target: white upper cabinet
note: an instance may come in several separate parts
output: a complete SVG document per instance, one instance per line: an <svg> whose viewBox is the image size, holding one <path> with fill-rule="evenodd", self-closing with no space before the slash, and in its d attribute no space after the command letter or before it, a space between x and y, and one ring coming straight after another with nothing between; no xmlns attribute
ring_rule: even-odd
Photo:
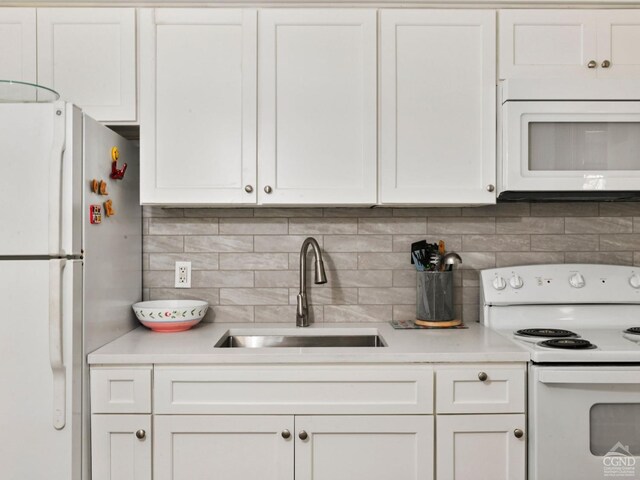
<svg viewBox="0 0 640 480"><path fill-rule="evenodd" d="M365 9L266 9L259 12L259 73L258 94L259 104L259 184L258 199L261 204L376 204L376 31L376 10Z"/></svg>
<svg viewBox="0 0 640 480"><path fill-rule="evenodd" d="M253 204L256 200L256 70L257 63L256 28L256 9L203 9L140 9L141 95L141 202L148 204Z"/></svg>
<svg viewBox="0 0 640 480"><path fill-rule="evenodd" d="M14 80L32 83L36 83L36 10L31 8L1 8L0 13L0 79L7 80Z"/></svg>
<svg viewBox="0 0 640 480"><path fill-rule="evenodd" d="M599 78L631 78L636 79L640 78L640 10L611 10L600 13L598 25L598 51L597 60L599 64L597 69Z"/></svg>
<svg viewBox="0 0 640 480"><path fill-rule="evenodd" d="M640 12L636 10L501 10L499 14L499 70L501 79L519 78L640 78Z"/></svg>
<svg viewBox="0 0 640 480"><path fill-rule="evenodd" d="M495 50L496 32L495 11L469 10L398 10L381 10L380 46L380 202L384 204L486 204L495 202L496 148L496 80Z"/></svg>
<svg viewBox="0 0 640 480"><path fill-rule="evenodd" d="M135 9L129 8L43 8L37 10L38 83L58 91L63 99L75 103L96 120L114 123L136 121L136 46Z"/></svg>

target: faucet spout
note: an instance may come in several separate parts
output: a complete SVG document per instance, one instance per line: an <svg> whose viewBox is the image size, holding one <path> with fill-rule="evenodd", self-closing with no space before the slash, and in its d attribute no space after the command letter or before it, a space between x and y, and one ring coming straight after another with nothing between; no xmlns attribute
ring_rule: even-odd
<svg viewBox="0 0 640 480"><path fill-rule="evenodd" d="M303 243L300 252L300 289L297 298L296 321L296 326L301 327L305 327L309 326L308 305L306 291L306 257L309 246L313 248L315 266L314 283L319 284L327 283L327 279L321 251L316 239L312 237L307 237Z"/></svg>

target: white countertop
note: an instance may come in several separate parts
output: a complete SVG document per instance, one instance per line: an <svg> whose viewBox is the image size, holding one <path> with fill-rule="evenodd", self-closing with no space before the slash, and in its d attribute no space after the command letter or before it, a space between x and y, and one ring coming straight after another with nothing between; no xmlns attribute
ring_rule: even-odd
<svg viewBox="0 0 640 480"><path fill-rule="evenodd" d="M529 352L502 336L477 323L469 323L467 329L423 330L395 330L387 323L314 324L307 328L297 328L293 325L285 324L226 323L202 323L189 331L177 333L155 333L144 327L138 328L93 352L88 357L89 364L166 364L307 363L381 363L492 362L525 362L529 360ZM383 337L388 347L290 348L213 348L217 341L228 332L250 334L290 334L301 335L319 333L320 329L326 334L339 334L376 333Z"/></svg>

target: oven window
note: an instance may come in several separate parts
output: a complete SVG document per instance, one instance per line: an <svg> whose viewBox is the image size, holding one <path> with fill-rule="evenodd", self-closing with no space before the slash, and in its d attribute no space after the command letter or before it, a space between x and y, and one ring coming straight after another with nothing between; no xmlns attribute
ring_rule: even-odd
<svg viewBox="0 0 640 480"><path fill-rule="evenodd" d="M640 456L640 404L607 404L603 403L593 405L590 410L590 449L592 454L596 456L604 456L616 449L617 453L625 455L618 444L634 456Z"/></svg>
<svg viewBox="0 0 640 480"><path fill-rule="evenodd" d="M640 170L640 122L529 122L529 171L577 171Z"/></svg>

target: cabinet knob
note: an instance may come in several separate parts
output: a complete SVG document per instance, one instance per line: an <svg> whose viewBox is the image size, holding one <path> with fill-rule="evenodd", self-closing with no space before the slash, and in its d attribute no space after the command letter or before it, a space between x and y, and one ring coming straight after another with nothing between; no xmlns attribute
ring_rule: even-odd
<svg viewBox="0 0 640 480"><path fill-rule="evenodd" d="M495 186L493 184L489 184L488 186L487 184L486 190L489 192L493 192L495 190Z"/></svg>
<svg viewBox="0 0 640 480"><path fill-rule="evenodd" d="M272 193L273 190L271 186L268 185L264 187L264 189L265 193L269 194Z"/></svg>
<svg viewBox="0 0 640 480"><path fill-rule="evenodd" d="M245 192L250 193L254 192L253 191L253 187L250 185L246 185L244 188Z"/></svg>
<svg viewBox="0 0 640 480"><path fill-rule="evenodd" d="M587 66L589 69L593 69L597 67L597 62L594 60L592 60L588 62Z"/></svg>
<svg viewBox="0 0 640 480"><path fill-rule="evenodd" d="M488 377L487 373L483 372L479 372L478 375L478 379L483 382L487 380L488 378Z"/></svg>
<svg viewBox="0 0 640 480"><path fill-rule="evenodd" d="M304 441L305 440L307 440L308 436L307 432L303 430L299 432L299 438Z"/></svg>
<svg viewBox="0 0 640 480"><path fill-rule="evenodd" d="M601 67L604 68L609 68L611 66L611 62L609 60L605 60L601 63Z"/></svg>
<svg viewBox="0 0 640 480"><path fill-rule="evenodd" d="M146 435L146 434L145 430L141 429L135 432L135 436L139 439L141 440L145 439Z"/></svg>
<svg viewBox="0 0 640 480"><path fill-rule="evenodd" d="M289 430L286 429L281 432L281 434L282 438L287 439L289 439L291 436L291 434Z"/></svg>
<svg viewBox="0 0 640 480"><path fill-rule="evenodd" d="M522 438L524 435L524 433L522 429L520 429L516 428L514 431L514 436L517 438Z"/></svg>

